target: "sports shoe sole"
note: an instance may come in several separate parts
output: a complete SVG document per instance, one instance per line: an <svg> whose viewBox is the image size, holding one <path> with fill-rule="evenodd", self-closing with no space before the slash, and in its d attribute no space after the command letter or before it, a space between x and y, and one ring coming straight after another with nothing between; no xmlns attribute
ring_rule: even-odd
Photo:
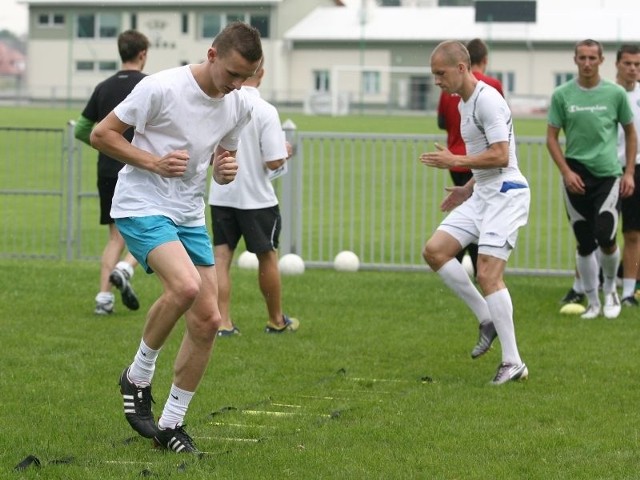
<svg viewBox="0 0 640 480"><path fill-rule="evenodd" d="M110 273L109 280L111 284L112 284L120 291L123 304L130 310L139 310L139 302L136 295L127 279L121 273L116 270Z"/></svg>

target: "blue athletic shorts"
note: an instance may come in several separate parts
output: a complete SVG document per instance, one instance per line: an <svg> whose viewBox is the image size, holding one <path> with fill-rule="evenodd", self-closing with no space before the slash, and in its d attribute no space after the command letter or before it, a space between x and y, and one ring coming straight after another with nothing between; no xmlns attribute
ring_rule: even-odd
<svg viewBox="0 0 640 480"><path fill-rule="evenodd" d="M153 249L163 244L174 241L180 241L194 264L198 266L212 266L215 262L210 238L205 225L194 227L177 226L172 220L165 216L153 215L154 216L115 218L115 224L125 240L128 249L148 274L153 272L146 261L149 254Z"/></svg>

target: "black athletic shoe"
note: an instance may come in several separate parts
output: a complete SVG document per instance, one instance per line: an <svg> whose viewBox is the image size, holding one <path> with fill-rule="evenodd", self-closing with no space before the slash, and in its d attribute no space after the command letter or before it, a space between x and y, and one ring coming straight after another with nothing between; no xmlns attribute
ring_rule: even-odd
<svg viewBox="0 0 640 480"><path fill-rule="evenodd" d="M576 292L572 287L567 293L561 300L560 302L561 304L578 303L582 303L586 297L584 293L580 293Z"/></svg>
<svg viewBox="0 0 640 480"><path fill-rule="evenodd" d="M124 410L125 416L132 428L142 436L148 438L153 438L157 433L158 429L154 420L151 407L153 400L151 393L151 386L140 387L131 382L128 377L129 367L127 367L122 373L119 381L120 389L123 399Z"/></svg>
<svg viewBox="0 0 640 480"><path fill-rule="evenodd" d="M109 282L115 286L120 291L123 304L131 310L139 310L139 301L130 283L128 273L122 269L116 268L110 273Z"/></svg>
<svg viewBox="0 0 640 480"><path fill-rule="evenodd" d="M154 442L156 446L165 448L178 453L190 453L199 454L201 453L194 444L193 440L185 430L184 425L180 425L173 429L162 429L158 428L154 437Z"/></svg>

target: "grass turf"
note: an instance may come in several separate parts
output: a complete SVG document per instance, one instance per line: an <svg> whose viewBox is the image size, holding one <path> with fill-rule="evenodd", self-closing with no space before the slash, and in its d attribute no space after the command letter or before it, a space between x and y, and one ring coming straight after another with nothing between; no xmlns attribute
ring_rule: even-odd
<svg viewBox="0 0 640 480"><path fill-rule="evenodd" d="M243 333L240 337L218 339L210 367L186 417L187 428L201 449L210 452L201 459L159 452L132 431L124 419L116 380L137 349L146 311L159 292L157 278L138 273L133 282L143 304L138 312L127 311L118 301L116 314L98 318L91 313L99 267L96 263L0 260L0 302L2 336L0 478L99 479L141 478L336 478L533 479L636 478L638 470L637 349L638 310L624 309L618 320L581 321L578 317L560 315L558 301L568 287L566 279L513 276L507 279L514 302L519 349L531 373L527 382L494 387L488 385L500 360L499 347L474 362L469 357L478 329L468 309L431 272L371 272L346 273L310 269L303 276L283 277L285 311L302 319L298 333L275 337L264 334L265 310L257 285L256 272L234 269L233 318ZM155 413L161 412L171 380L171 366L183 329L181 322L161 353L154 381ZM12 468L29 455L35 455L42 464L14 473Z"/></svg>

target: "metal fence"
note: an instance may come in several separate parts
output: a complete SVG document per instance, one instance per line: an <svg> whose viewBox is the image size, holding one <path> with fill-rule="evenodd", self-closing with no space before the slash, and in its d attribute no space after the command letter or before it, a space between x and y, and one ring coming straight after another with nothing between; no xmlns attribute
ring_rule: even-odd
<svg viewBox="0 0 640 480"><path fill-rule="evenodd" d="M280 253L298 253L309 267L329 267L339 251L350 250L359 255L362 269L412 270L426 268L420 253L424 242L443 218L439 205L445 194L444 187L451 184L448 172L425 167L418 160L420 153L433 149L433 141L444 142L444 137L431 135L396 135L298 132L292 124L286 122L283 126L296 151L289 163L289 173L276 181L283 219ZM3 173L0 179L0 258L98 259L107 240L107 228L98 224L99 205L96 188L96 151L73 138L73 126L72 122L64 129L32 129L0 128ZM520 138L518 148L520 165L531 185L532 201L529 223L520 233L518 244L509 262L509 271L516 273L568 274L573 271L575 244L566 219L559 175L548 155L543 138Z"/></svg>

